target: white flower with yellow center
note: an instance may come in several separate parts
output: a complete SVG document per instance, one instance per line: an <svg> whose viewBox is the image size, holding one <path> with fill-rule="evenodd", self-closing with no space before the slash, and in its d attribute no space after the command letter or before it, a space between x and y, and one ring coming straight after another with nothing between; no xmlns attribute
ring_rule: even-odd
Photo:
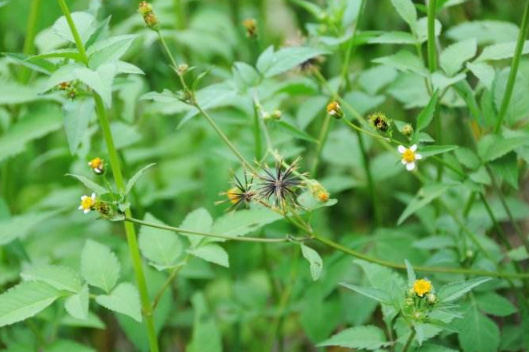
<svg viewBox="0 0 529 352"><path fill-rule="evenodd" d="M104 170L104 161L100 158L98 157L88 162L88 165L92 168L94 172L98 174L102 174Z"/></svg>
<svg viewBox="0 0 529 352"><path fill-rule="evenodd" d="M85 195L84 194L81 198L81 204L78 209L83 211L85 215L86 214L92 210L95 205L96 201L96 196L94 192L90 197Z"/></svg>
<svg viewBox="0 0 529 352"><path fill-rule="evenodd" d="M417 145L413 144L411 147L407 148L401 145L398 147L398 151L402 154L401 159L402 164L406 165L406 170L410 171L414 170L416 166L416 160L418 160L422 159L422 155L417 153L416 154L417 149Z"/></svg>

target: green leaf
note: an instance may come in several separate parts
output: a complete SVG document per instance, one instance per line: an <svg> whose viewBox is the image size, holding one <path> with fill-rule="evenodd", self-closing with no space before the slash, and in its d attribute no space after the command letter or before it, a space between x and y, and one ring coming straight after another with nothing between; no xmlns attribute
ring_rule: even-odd
<svg viewBox="0 0 529 352"><path fill-rule="evenodd" d="M105 188L94 182L88 178L84 176L80 175L68 174L65 176L70 176L75 178L80 181L83 185L94 192L98 195L102 195L110 192Z"/></svg>
<svg viewBox="0 0 529 352"><path fill-rule="evenodd" d="M509 300L498 294L493 292L488 292L482 295L476 295L475 297L477 305L480 309L488 314L503 317L511 315L517 312L517 309Z"/></svg>
<svg viewBox="0 0 529 352"><path fill-rule="evenodd" d="M75 155L88 127L89 121L95 116L94 103L94 99L85 99L83 100L76 100L67 102L63 105L64 125L71 155Z"/></svg>
<svg viewBox="0 0 529 352"><path fill-rule="evenodd" d="M441 196L450 186L446 184L437 183L435 184L430 184L423 187L419 190L417 194L407 206L401 215L398 220L398 225L402 224L406 219L412 215L417 211L421 209L430 203L435 199Z"/></svg>
<svg viewBox="0 0 529 352"><path fill-rule="evenodd" d="M437 106L438 100L438 90L436 90L432 96L428 104L421 112L417 118L416 131L417 133L429 126L433 119L435 111Z"/></svg>
<svg viewBox="0 0 529 352"><path fill-rule="evenodd" d="M303 244L300 244L301 249L303 257L309 262L311 275L314 281L318 280L321 274L323 267L323 263L321 258L319 254L313 249Z"/></svg>
<svg viewBox="0 0 529 352"><path fill-rule="evenodd" d="M511 42L501 43L492 45L484 48L482 52L474 62L494 61L511 58L514 56L516 45L516 40ZM522 55L529 53L529 41L526 41L523 48Z"/></svg>
<svg viewBox="0 0 529 352"><path fill-rule="evenodd" d="M114 36L97 42L88 48L87 52L86 52L89 57L89 65L92 69L96 69L100 66L107 63L118 61L126 52L130 47L132 43L138 36L136 35L122 35L118 36Z"/></svg>
<svg viewBox="0 0 529 352"><path fill-rule="evenodd" d="M317 345L318 347L333 346L348 348L367 350L376 350L387 345L388 344L384 332L376 326L369 325L367 326L363 326L355 327L344 330L333 336L329 339Z"/></svg>
<svg viewBox="0 0 529 352"><path fill-rule="evenodd" d="M439 72L434 72L431 77L433 89L437 91L442 91L449 87L458 83L465 80L466 76L466 74L465 73L461 73L456 75L452 77L448 77L443 74Z"/></svg>
<svg viewBox="0 0 529 352"><path fill-rule="evenodd" d="M25 238L38 224L59 214L63 210L51 210L53 211L39 212L30 212L23 215L16 216L0 221L0 245L5 245L18 238Z"/></svg>
<svg viewBox="0 0 529 352"><path fill-rule="evenodd" d="M525 98L529 95L529 81L522 72L518 72L516 77L510 102L506 111L505 120L508 124L514 124L525 118L529 115L529 100ZM509 78L510 69L506 68L499 72L493 85L494 102L498 111L500 110L503 99Z"/></svg>
<svg viewBox="0 0 529 352"><path fill-rule="evenodd" d="M208 244L195 248L187 250L188 253L194 256L215 264L220 265L225 267L229 267L229 263L228 254L220 245L214 244Z"/></svg>
<svg viewBox="0 0 529 352"><path fill-rule="evenodd" d="M272 54L270 52L268 48L258 60L257 67L262 74L267 78L269 78L285 72L315 57L328 54L328 51L307 47L286 47L288 48L283 48Z"/></svg>
<svg viewBox="0 0 529 352"><path fill-rule="evenodd" d="M12 324L29 318L37 314L53 303L57 299L61 297L62 293L49 285L41 282L22 282L4 293L0 295L0 327Z"/></svg>
<svg viewBox="0 0 529 352"><path fill-rule="evenodd" d="M155 165L157 165L155 163L151 163L144 167L134 174L131 178L127 183L125 191L125 195L129 194L129 193L132 189L134 185L139 179L143 174L144 172Z"/></svg>
<svg viewBox="0 0 529 352"><path fill-rule="evenodd" d="M476 169L480 166L481 162L478 156L475 152L470 149L462 147L455 149L455 155L459 162L468 168L472 170Z"/></svg>
<svg viewBox="0 0 529 352"><path fill-rule="evenodd" d="M494 135L487 135L479 141L478 146L478 153L484 162L489 162L495 160L520 147L529 145L529 139L526 137L505 137Z"/></svg>
<svg viewBox="0 0 529 352"><path fill-rule="evenodd" d="M25 150L27 144L48 134L61 128L60 112L55 109L46 109L26 115L15 124L4 134L0 137L0 162ZM2 98L2 82L0 82L0 101Z"/></svg>
<svg viewBox="0 0 529 352"><path fill-rule="evenodd" d="M408 284L411 288L412 287L416 280L416 275L414 270L412 266L408 261L409 260L405 260L405 263L407 271Z"/></svg>
<svg viewBox="0 0 529 352"><path fill-rule="evenodd" d="M497 352L500 339L500 333L498 327L492 320L480 313L476 306L472 303L464 313L464 318L455 320L453 324L459 331L458 337L462 348L464 352Z"/></svg>
<svg viewBox="0 0 529 352"><path fill-rule="evenodd" d="M5 53L4 55L10 60L17 64L21 65L30 69L34 71L48 75L52 74L58 68L55 64L47 60L32 57L24 54L16 53ZM35 91L34 87L30 87L22 85L16 85L19 89L28 91L33 92ZM21 95L20 98L25 99L28 98ZM16 82L9 82L15 86ZM36 93L33 97L37 98ZM2 82L3 84L7 82ZM1 99L0 102L1 105Z"/></svg>
<svg viewBox="0 0 529 352"><path fill-rule="evenodd" d="M374 63L378 63L386 66L395 68L400 71L405 72L409 72L416 73L421 76L425 76L425 77L429 75L428 70L424 66L423 61L417 56L409 51L405 50L401 50L395 54L383 57L378 58L373 60Z"/></svg>
<svg viewBox="0 0 529 352"><path fill-rule="evenodd" d="M438 295L439 301L444 303L451 302L458 299L467 293L474 288L482 284L491 280L491 278L485 278L476 278L465 281L454 282L444 286L438 291Z"/></svg>
<svg viewBox="0 0 529 352"><path fill-rule="evenodd" d="M77 29L77 31L83 43L87 43L86 42L95 31L97 27L97 22L95 18L90 14L86 12L74 12L70 14ZM69 26L65 17L63 15L55 22L52 28L54 33L66 40L74 44L75 44L75 40L72 34Z"/></svg>
<svg viewBox="0 0 529 352"><path fill-rule="evenodd" d="M110 295L100 295L96 297L96 302L108 309L128 316L141 323L142 319L139 293L135 286L129 283L120 283L111 293Z"/></svg>
<svg viewBox="0 0 529 352"><path fill-rule="evenodd" d="M368 41L369 44L405 44L414 45L417 43L417 39L411 34L407 32L395 31L385 32L378 36L370 39Z"/></svg>
<svg viewBox="0 0 529 352"><path fill-rule="evenodd" d="M473 39L477 40L478 44L499 43L517 40L519 30L516 24L508 22L489 20L485 20L483 21L466 21L449 29L446 33L447 37L455 41L461 41L469 39Z"/></svg>
<svg viewBox="0 0 529 352"><path fill-rule="evenodd" d="M69 59L79 62L82 61L81 55L79 53L76 49L60 49L56 50L42 54L32 56L26 59L29 62L37 62L43 59L54 59L58 58Z"/></svg>
<svg viewBox="0 0 529 352"><path fill-rule="evenodd" d="M146 226L142 226L139 233L139 243L140 249L144 257L157 264L164 266L169 267L175 264L177 259L182 253L183 249L182 244L178 236L174 232L165 230L158 229ZM144 221L156 224L164 224L149 213L145 215Z"/></svg>
<svg viewBox="0 0 529 352"><path fill-rule="evenodd" d="M457 145L449 145L441 146L437 145L433 145L431 146L427 146L421 147L419 151L422 156L425 157L429 157L440 154L445 153L456 150L459 148Z"/></svg>
<svg viewBox="0 0 529 352"><path fill-rule="evenodd" d="M443 50L440 56L440 65L447 75L448 73L449 77L454 75L461 70L465 62L471 59L476 55L477 47L477 43L475 39L470 39L464 41L458 42L449 46Z"/></svg>
<svg viewBox="0 0 529 352"><path fill-rule="evenodd" d="M213 224L213 220L210 215L208 211L204 208L199 208L188 214L184 220L180 227L183 229L206 233L211 232ZM187 236L193 248L197 247L201 242L204 238L203 236L187 234L182 234Z"/></svg>
<svg viewBox="0 0 529 352"><path fill-rule="evenodd" d="M88 285L84 285L81 290L77 293L67 298L65 302L65 308L68 313L73 317L77 319L84 320L88 320L89 304L89 290Z"/></svg>
<svg viewBox="0 0 529 352"><path fill-rule="evenodd" d="M191 301L194 312L194 319L191 342L189 344L186 349L187 352L223 352L222 343L222 335L215 321L213 313L211 314L212 310L208 308L204 294L200 293L196 293L192 296Z"/></svg>
<svg viewBox="0 0 529 352"><path fill-rule="evenodd" d="M485 86L487 89L491 90L496 75L496 71L494 67L485 63L470 63L470 62L465 65Z"/></svg>
<svg viewBox="0 0 529 352"><path fill-rule="evenodd" d="M85 67L81 67L75 70L75 77L99 94L107 107L111 107L112 103L112 86L114 78L117 73L117 65L110 63L99 66L96 70L93 70Z"/></svg>
<svg viewBox="0 0 529 352"><path fill-rule="evenodd" d="M283 130L292 136L292 137L310 142L317 144L319 143L319 141L304 131L301 130L297 127L285 121L281 120L279 121L274 121L273 124L278 126Z"/></svg>
<svg viewBox="0 0 529 352"><path fill-rule="evenodd" d="M63 340L58 340L46 347L46 352L66 352L64 351L73 352L96 352L96 350L73 341Z"/></svg>
<svg viewBox="0 0 529 352"><path fill-rule="evenodd" d="M414 32L417 20L417 12L413 3L411 0L391 0L393 5L399 14L408 24Z"/></svg>
<svg viewBox="0 0 529 352"><path fill-rule="evenodd" d="M243 236L266 225L274 222L282 218L282 216L275 212L265 207L258 207L250 209L238 211L234 213L227 214L216 220L211 232L232 236Z"/></svg>
<svg viewBox="0 0 529 352"><path fill-rule="evenodd" d="M391 300L390 296L384 291L379 289L368 287L363 287L355 285L343 283L340 283L340 285L345 287L358 293L362 295L375 300L384 304L390 304Z"/></svg>
<svg viewBox="0 0 529 352"><path fill-rule="evenodd" d="M81 254L81 273L84 279L92 286L100 288L109 293L115 285L119 277L120 265L114 253L106 246L91 240L87 240Z"/></svg>
<svg viewBox="0 0 529 352"><path fill-rule="evenodd" d="M78 273L67 267L54 265L42 265L34 266L26 269L21 273L21 277L26 281L36 281L43 282L59 290L64 290L76 293L81 290L81 278Z"/></svg>

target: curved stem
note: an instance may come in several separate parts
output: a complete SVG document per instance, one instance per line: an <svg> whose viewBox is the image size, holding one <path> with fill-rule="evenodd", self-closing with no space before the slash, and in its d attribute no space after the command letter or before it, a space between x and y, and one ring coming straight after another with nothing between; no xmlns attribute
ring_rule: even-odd
<svg viewBox="0 0 529 352"><path fill-rule="evenodd" d="M146 321L146 328L151 352L159 352L158 342L155 329L153 316L146 282L134 226L132 223L125 223L124 227L126 235L137 284L143 313ZM94 91L93 96L96 106L97 113L109 156L112 171L117 188L121 192L125 192L125 184L118 156L105 107L102 98ZM69 10L64 0L57 0L66 19L75 41L83 62L88 65L89 60L85 50L84 45L78 32ZM132 216L130 209L126 209L125 214L128 218Z"/></svg>
<svg viewBox="0 0 529 352"><path fill-rule="evenodd" d="M415 337L416 333L414 329L412 327L412 332L411 332L409 337L406 342L405 346L403 348L402 352L407 352L407 351L411 345Z"/></svg>
<svg viewBox="0 0 529 352"><path fill-rule="evenodd" d="M494 132L498 133L500 129L506 114L512 95L519 65L525 42L527 36L529 31L529 1L527 1L526 7L523 16L520 30L514 55L512 60L511 67L506 87L505 92L503 96L502 101L495 128Z"/></svg>
<svg viewBox="0 0 529 352"><path fill-rule="evenodd" d="M172 283L176 278L181 269L185 266L191 255L187 255L181 264L177 267L173 269L173 270L160 289L156 295L154 301L153 299L152 308L153 312L155 311L166 290L169 288Z"/></svg>

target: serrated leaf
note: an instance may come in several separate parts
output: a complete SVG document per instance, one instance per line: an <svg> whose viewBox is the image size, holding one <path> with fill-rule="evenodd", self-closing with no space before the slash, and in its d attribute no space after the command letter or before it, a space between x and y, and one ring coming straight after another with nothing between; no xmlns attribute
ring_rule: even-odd
<svg viewBox="0 0 529 352"><path fill-rule="evenodd" d="M405 260L406 269L407 271L408 284L411 288L412 287L416 280L416 275L412 265L410 264L408 260Z"/></svg>
<svg viewBox="0 0 529 352"><path fill-rule="evenodd" d="M421 76L428 76L428 70L424 66L423 61L417 56L409 51L405 50L401 50L395 54L375 59L372 62L381 64L386 66L395 68L400 71L404 72L408 72L415 73Z"/></svg>
<svg viewBox="0 0 529 352"><path fill-rule="evenodd" d="M90 14L86 12L72 12L71 16L76 27L78 33L83 43L85 43L95 31L97 27L97 22L95 18ZM64 15L55 22L52 28L54 33L66 40L74 44L75 44L75 40L72 34L69 26Z"/></svg>
<svg viewBox="0 0 529 352"><path fill-rule="evenodd" d="M480 165L481 163L477 154L473 151L467 148L461 147L454 151L456 157L461 164L462 164L468 168L473 170L477 169Z"/></svg>
<svg viewBox="0 0 529 352"><path fill-rule="evenodd" d="M495 68L492 66L485 63L470 63L470 62L465 65L487 88L487 89L491 90L496 74Z"/></svg>
<svg viewBox="0 0 529 352"><path fill-rule="evenodd" d="M368 41L369 44L404 44L415 45L417 42L417 40L411 33L398 31L393 31L389 32L385 32L378 36L370 39Z"/></svg>
<svg viewBox="0 0 529 352"><path fill-rule="evenodd" d="M469 39L469 40L458 42L449 46L443 50L440 56L440 65L447 75L452 76L459 72L463 66L464 63L472 58L476 55L477 47L477 43L475 39Z"/></svg>
<svg viewBox="0 0 529 352"><path fill-rule="evenodd" d="M474 288L486 282L491 280L491 278L475 278L467 281L461 281L448 284L442 287L438 291L438 297L439 301L445 303L454 301L461 297L467 293Z"/></svg>
<svg viewBox="0 0 529 352"><path fill-rule="evenodd" d="M220 245L214 244L207 244L196 248L187 250L187 252L192 255L212 263L220 265L225 267L229 267L229 261L228 254Z"/></svg>
<svg viewBox="0 0 529 352"><path fill-rule="evenodd" d="M408 24L413 31L416 25L417 17L417 12L413 3L411 0L391 0L393 5L399 14Z"/></svg>
<svg viewBox="0 0 529 352"><path fill-rule="evenodd" d="M484 48L482 52L479 56L474 62L494 61L511 58L514 56L516 45L516 40L511 42L501 43L492 45ZM522 55L529 53L529 41L525 41L524 46L522 51Z"/></svg>
<svg viewBox="0 0 529 352"><path fill-rule="evenodd" d="M458 337L461 345L464 352L496 352L498 349L500 338L500 333L496 324L490 319L479 312L475 305L469 305L468 309L464 313L464 318L455 320L453 324L459 331Z"/></svg>
<svg viewBox="0 0 529 352"><path fill-rule="evenodd" d="M41 265L28 268L21 273L21 277L26 281L36 281L43 282L59 290L64 290L76 293L81 290L81 278L78 273L67 267L54 265L48 265L40 266Z"/></svg>
<svg viewBox="0 0 529 352"><path fill-rule="evenodd" d="M116 62L123 56L130 47L132 43L137 37L137 35L122 35L118 36L114 36L97 42L93 45L89 47L86 53L89 57L89 65L92 69L96 69L102 65L111 62Z"/></svg>
<svg viewBox="0 0 529 352"><path fill-rule="evenodd" d="M29 318L37 314L53 303L57 299L62 296L62 293L49 285L41 282L22 282L4 293L0 295L0 327L12 324Z"/></svg>
<svg viewBox="0 0 529 352"><path fill-rule="evenodd" d="M483 161L488 162L495 160L520 147L529 145L529 139L526 137L503 137L495 135L487 135L479 141L478 146L478 153Z"/></svg>
<svg viewBox="0 0 529 352"><path fill-rule="evenodd" d="M430 203L435 199L441 196L449 187L449 185L437 183L424 186L419 190L417 194L407 206L401 215L398 220L398 225L402 224L403 222L417 211Z"/></svg>
<svg viewBox="0 0 529 352"><path fill-rule="evenodd" d="M170 231L158 229L146 226L142 226L139 233L139 243L140 249L144 257L155 263L168 267L174 265L178 257L182 254L183 248L180 240L176 233ZM145 216L144 221L156 224L164 224L148 212Z"/></svg>
<svg viewBox="0 0 529 352"><path fill-rule="evenodd" d="M180 228L194 231L207 233L212 231L213 221L211 216L208 211L204 208L200 208L195 210L188 214L182 223ZM187 234L182 234L187 236L193 248L197 247L201 242L204 238L203 236Z"/></svg>
<svg viewBox="0 0 529 352"><path fill-rule="evenodd" d="M87 240L81 254L81 274L88 284L102 289L109 294L119 278L120 269L120 265L114 253L106 246L91 240Z"/></svg>
<svg viewBox="0 0 529 352"><path fill-rule="evenodd" d="M89 122L95 115L95 111L94 109L95 105L93 99L86 99L82 100L69 101L63 105L64 126L71 155L75 155L87 129Z"/></svg>
<svg viewBox="0 0 529 352"><path fill-rule="evenodd" d="M445 153L456 150L459 148L457 145L433 145L431 146L425 146L420 148L420 154L424 157L430 157L436 155Z"/></svg>
<svg viewBox="0 0 529 352"><path fill-rule="evenodd" d="M303 257L309 262L311 275L314 281L318 280L321 274L323 267L323 262L319 254L313 249L303 244L300 244L301 249Z"/></svg>
<svg viewBox="0 0 529 352"><path fill-rule="evenodd" d="M79 80L95 91L102 99L107 107L111 107L112 103L112 86L114 78L117 74L117 66L111 63L107 63L100 66L95 70L90 69L86 67L80 67L74 71L75 78Z"/></svg>
<svg viewBox="0 0 529 352"><path fill-rule="evenodd" d="M79 181L86 187L94 192L99 195L102 195L110 192L107 189L103 187L86 177L81 175L68 174L65 176L70 176L75 178Z"/></svg>
<svg viewBox="0 0 529 352"><path fill-rule="evenodd" d="M511 125L525 118L529 115L529 100L525 98L529 95L529 81L522 72L518 72L515 81L510 102L506 111L505 122ZM494 102L498 112L501 108L501 104L502 104L509 78L510 70L507 68L500 71L497 75L493 85Z"/></svg>
<svg viewBox="0 0 529 352"><path fill-rule="evenodd" d="M423 109L417 118L416 133L428 127L431 122L432 122L437 105L438 101L438 90L436 90L430 99L427 106Z"/></svg>
<svg viewBox="0 0 529 352"><path fill-rule="evenodd" d="M475 295L476 302L479 308L486 313L497 316L503 317L511 315L518 311L516 307L506 298L494 292L488 292L482 295Z"/></svg>
<svg viewBox="0 0 529 352"><path fill-rule="evenodd" d="M288 48L283 48L274 53L271 58L269 57L270 53L268 50L263 54L268 62L264 62L264 57L260 64L258 60L258 68L263 75L267 78L269 78L285 72L292 69L306 61L315 57L328 54L328 51L307 47L286 47Z"/></svg>
<svg viewBox="0 0 529 352"><path fill-rule="evenodd" d="M155 165L157 165L155 163L151 163L141 169L135 173L127 183L125 191L125 195L127 195L132 189L135 183L140 179L144 172Z"/></svg>
<svg viewBox="0 0 529 352"><path fill-rule="evenodd" d="M376 350L388 344L384 332L376 326L369 325L367 326L362 326L350 328L342 331L325 341L318 344L317 347L334 346L349 348L367 350Z"/></svg>
<svg viewBox="0 0 529 352"><path fill-rule="evenodd" d="M16 216L0 221L0 245L5 245L18 238L25 238L38 224L59 214L63 210L51 210L53 211L37 212L30 212L23 215Z"/></svg>
<svg viewBox="0 0 529 352"><path fill-rule="evenodd" d="M67 298L65 302L65 308L68 313L74 318L82 320L88 320L89 304L89 290L88 285L84 285L81 290L77 293Z"/></svg>
<svg viewBox="0 0 529 352"><path fill-rule="evenodd" d="M139 322L143 321L142 320L140 300L139 294L135 286L129 283L120 283L111 293L110 295L101 295L96 297L96 302L108 309L128 316Z"/></svg>
<svg viewBox="0 0 529 352"><path fill-rule="evenodd" d="M281 215L267 208L259 207L227 214L217 219L213 225L212 232L231 236L243 236L266 225L274 222L282 218Z"/></svg>
<svg viewBox="0 0 529 352"><path fill-rule="evenodd" d="M386 304L390 304L392 298L384 291L376 288L368 287L363 287L355 285L343 283L340 283L340 285L345 287L358 293L362 295L375 300L382 303Z"/></svg>

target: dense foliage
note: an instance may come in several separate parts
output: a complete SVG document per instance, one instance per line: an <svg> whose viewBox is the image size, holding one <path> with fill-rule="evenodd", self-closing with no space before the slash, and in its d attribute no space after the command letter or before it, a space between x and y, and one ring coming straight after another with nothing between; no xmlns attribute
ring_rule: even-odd
<svg viewBox="0 0 529 352"><path fill-rule="evenodd" d="M11 352L28 351L73 352L96 351L340 351L349 349L394 352L484 352L529 350L528 197L529 123L529 46L529 2L518 0L326 0L161 0L146 2L87 0L0 0L0 301L0 349Z"/></svg>

